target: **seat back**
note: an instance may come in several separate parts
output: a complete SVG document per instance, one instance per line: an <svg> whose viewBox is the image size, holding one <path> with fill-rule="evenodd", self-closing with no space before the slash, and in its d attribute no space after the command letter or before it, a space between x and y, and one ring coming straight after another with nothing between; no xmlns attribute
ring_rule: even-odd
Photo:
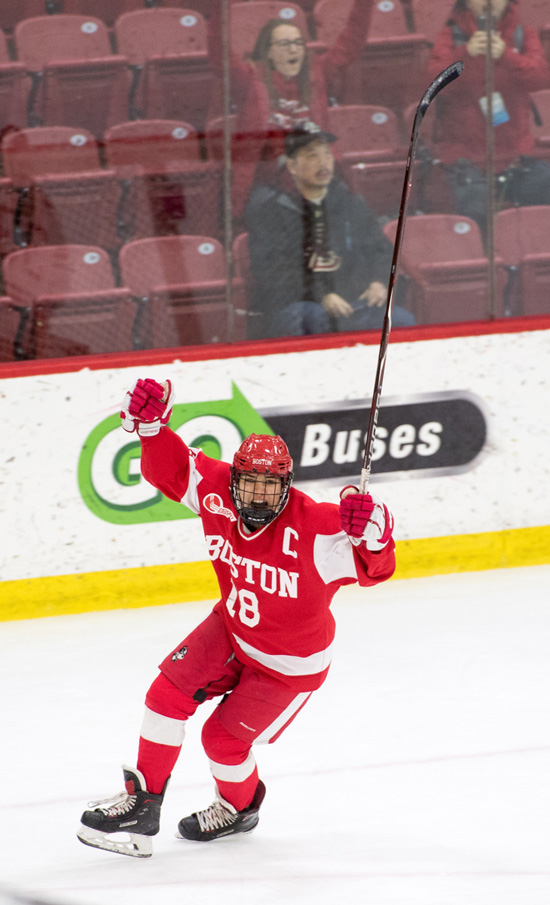
<svg viewBox="0 0 550 905"><path fill-rule="evenodd" d="M115 281L109 257L105 251L99 247L72 245L55 246L25 249L11 253L4 259L3 270L5 283L9 295L17 302L30 305L42 296L93 292L115 288Z"/></svg>
<svg viewBox="0 0 550 905"><path fill-rule="evenodd" d="M126 289L117 289L108 255L100 247L84 246L57 246L25 249L8 255L3 262L4 281L15 304L29 308L26 333L23 343L23 354L29 358L46 358L105 353L131 350L135 305Z"/></svg>
<svg viewBox="0 0 550 905"><path fill-rule="evenodd" d="M97 142L91 133L82 129L77 130L70 127L39 127L32 129L24 129L8 134L2 141L2 154L5 172L16 186L28 186L34 177L50 174L69 174L99 169L101 167Z"/></svg>
<svg viewBox="0 0 550 905"><path fill-rule="evenodd" d="M526 255L546 254L550 255L550 205L542 205L506 209L499 212L495 219L494 241L496 253L500 255L507 266L518 266Z"/></svg>
<svg viewBox="0 0 550 905"><path fill-rule="evenodd" d="M430 214L408 218L402 248L403 260L408 271L418 275L423 265L441 262L460 262L468 260L477 260L485 258L481 233L478 225L475 221L457 215L439 214ZM397 221L393 220L384 227L385 234L394 242L396 234Z"/></svg>
<svg viewBox="0 0 550 905"><path fill-rule="evenodd" d="M333 44L345 26L351 11L354 0L319 0L314 9L314 17L317 39L328 46ZM367 41L379 40L409 33L403 6L400 0L381 0L374 5Z"/></svg>
<svg viewBox="0 0 550 905"><path fill-rule="evenodd" d="M106 156L109 167L137 166L147 171L161 171L167 169L175 169L183 162L197 162L201 160L201 148L198 134L192 125L184 121L172 120L142 120L117 124L106 132L104 138Z"/></svg>
<svg viewBox="0 0 550 905"><path fill-rule="evenodd" d="M214 281L225 280L225 254L221 243L214 238L202 236L170 236L137 240L126 245L120 251L120 268L123 282L136 297L147 297L155 291L167 286L198 288Z"/></svg>
<svg viewBox="0 0 550 905"><path fill-rule="evenodd" d="M119 53L125 55L133 65L142 65L152 57L178 54L190 56L207 55L207 36L206 23L202 15L193 9L173 8L152 8L126 13L118 18L115 25L115 34Z"/></svg>
<svg viewBox="0 0 550 905"><path fill-rule="evenodd" d="M169 347L229 340L228 329L224 249L216 239L203 236L173 236L139 240L127 244L120 252L120 268L123 280L137 299L148 300L142 312L138 334L141 347Z"/></svg>
<svg viewBox="0 0 550 905"><path fill-rule="evenodd" d="M308 26L306 14L299 4L282 0L255 0L255 2L236 2L230 8L230 42L231 52L239 58L243 58L252 53L259 33L262 28L270 19L280 19L282 24L291 24L299 28L304 39L308 40Z"/></svg>
<svg viewBox="0 0 550 905"><path fill-rule="evenodd" d="M14 36L18 59L23 62L29 71L40 72L50 62L91 60L112 55L108 29L101 20L91 16L67 15L63 15L35 17L18 23L15 29Z"/></svg>
<svg viewBox="0 0 550 905"><path fill-rule="evenodd" d="M550 205L541 205L506 209L498 213L495 219L495 231L494 236L496 253L502 257L508 269L508 281L506 291L506 301L507 313L514 315L548 314L550 310L549 294L550 290Z"/></svg>
<svg viewBox="0 0 550 905"><path fill-rule="evenodd" d="M374 105L344 105L328 109L328 127L338 138L338 149L341 155L377 159L386 159L393 157L399 152L400 142L399 126L396 114L390 108Z"/></svg>

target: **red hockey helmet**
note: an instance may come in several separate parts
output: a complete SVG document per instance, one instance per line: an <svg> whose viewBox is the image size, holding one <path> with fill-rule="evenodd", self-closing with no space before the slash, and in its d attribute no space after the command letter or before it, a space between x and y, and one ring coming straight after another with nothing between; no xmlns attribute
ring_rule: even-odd
<svg viewBox="0 0 550 905"><path fill-rule="evenodd" d="M286 444L280 436L250 434L244 441L234 455L231 471L231 496L236 509L249 527L260 527L269 523L280 513L286 504L293 476L293 462ZM254 501L246 503L243 498L240 478L246 474L248 489L253 484L254 478L267 475L280 477L280 492L276 494L272 505L265 499L258 503Z"/></svg>

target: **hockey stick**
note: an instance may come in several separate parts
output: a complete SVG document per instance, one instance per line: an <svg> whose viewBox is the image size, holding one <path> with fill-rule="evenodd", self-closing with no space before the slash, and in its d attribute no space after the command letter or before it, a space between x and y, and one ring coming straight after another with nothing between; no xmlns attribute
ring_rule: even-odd
<svg viewBox="0 0 550 905"><path fill-rule="evenodd" d="M391 326L391 317L397 270L403 239L407 209L412 183L412 170L420 126L429 105L439 92L462 73L464 64L461 60L450 65L435 78L424 94L417 108L413 124L402 193L392 260L379 354L366 439L360 482L360 493L367 493L371 470L373 449L380 405L381 393Z"/></svg>

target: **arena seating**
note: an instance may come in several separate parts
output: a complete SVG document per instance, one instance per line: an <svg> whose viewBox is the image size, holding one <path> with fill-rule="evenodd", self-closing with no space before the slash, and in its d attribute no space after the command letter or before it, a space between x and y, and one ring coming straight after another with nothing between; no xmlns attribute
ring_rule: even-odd
<svg viewBox="0 0 550 905"><path fill-rule="evenodd" d="M115 31L118 51L126 57L133 68L134 74L129 118L180 119L194 123L198 128L203 128L210 98L213 76L208 57L206 22L199 12L174 8L152 8L124 14L116 20Z"/></svg>
<svg viewBox="0 0 550 905"><path fill-rule="evenodd" d="M502 257L509 274L506 296L506 306L510 314L519 315L550 314L550 206L536 206L511 208L499 212L495 219L494 239L496 252Z"/></svg>
<svg viewBox="0 0 550 905"><path fill-rule="evenodd" d="M426 39L424 35L410 32L402 3L397 0L381 0L374 7L371 25L362 57L349 66L343 78L343 87L340 102L348 104L379 104L395 108L403 107L417 97L420 85L424 83L424 66L426 58ZM317 41L329 47L344 27L354 0L319 0L314 9L314 13Z"/></svg>
<svg viewBox="0 0 550 905"><path fill-rule="evenodd" d="M29 107L29 125L66 125L88 129L95 136L100 137L108 126L127 118L129 94L131 80L126 58L112 53L108 28L101 20L89 17L72 15L54 15L23 20L15 27L14 38L18 58L32 75L33 85Z"/></svg>
<svg viewBox="0 0 550 905"><path fill-rule="evenodd" d="M345 175L352 189L363 196L379 215L398 211L406 162L406 153L402 146L399 123L396 115L390 108L374 105L343 105L328 109L328 122L330 130L339 138L336 147Z"/></svg>
<svg viewBox="0 0 550 905"><path fill-rule="evenodd" d="M139 345L143 348L159 348L227 341L245 337L245 317L239 316L232 334L226 299L226 265L224 248L215 238L202 236L173 236L138 240L125 245L120 251L120 268L122 280L141 305L139 325ZM235 298L235 308L243 308L242 299Z"/></svg>
<svg viewBox="0 0 550 905"><path fill-rule="evenodd" d="M65 244L98 245L115 252L120 244L117 227L122 191L115 171L102 168L97 143L93 135L85 130L66 127L38 127L10 133L2 140L2 154L5 173L17 191L19 198L13 225L15 243L21 245L42 245Z"/></svg>
<svg viewBox="0 0 550 905"><path fill-rule="evenodd" d="M408 301L419 324L443 323L483 319L488 318L488 262L484 251L480 229L474 221L457 215L433 214L408 217L401 255L401 266L410 279ZM497 309L496 316L503 316L503 291L506 278L503 259L497 257ZM384 227L384 234L394 243L397 223L394 219Z"/></svg>
<svg viewBox="0 0 550 905"><path fill-rule="evenodd" d="M218 236L220 229L220 199L222 171L218 163L202 161L199 136L191 124L176 120L141 120L116 125L105 133L105 151L108 165L118 173L121 180L126 183L125 196L120 215L125 235L134 238L185 233Z"/></svg>
<svg viewBox="0 0 550 905"><path fill-rule="evenodd" d="M133 343L133 329L136 307L127 288L116 288L115 280L108 254L99 247L71 245L23 249L10 254L3 260L3 274L6 291L24 318L26 327L21 339L22 356L26 358L51 358L125 351L131 350Z"/></svg>

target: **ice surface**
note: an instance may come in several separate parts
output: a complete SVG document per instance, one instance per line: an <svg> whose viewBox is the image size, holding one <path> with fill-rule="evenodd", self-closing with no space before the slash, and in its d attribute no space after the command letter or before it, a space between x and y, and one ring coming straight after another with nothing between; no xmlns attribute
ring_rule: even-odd
<svg viewBox="0 0 550 905"><path fill-rule="evenodd" d="M174 839L178 818L213 801L213 784L200 744L200 728L212 705L204 705L191 723L165 802L162 827L151 859L139 860L86 848L74 836L86 802L122 790L121 763L135 763L143 698L161 659L211 608L208 602L6 623L0 629L0 673L2 681L0 884L67 905L330 905L340 902L383 905L547 905L550 901L550 565L391 582L372 590L344 589L333 604L338 626L336 656L327 681L276 745L254 749L268 791L256 832L203 845Z"/></svg>

